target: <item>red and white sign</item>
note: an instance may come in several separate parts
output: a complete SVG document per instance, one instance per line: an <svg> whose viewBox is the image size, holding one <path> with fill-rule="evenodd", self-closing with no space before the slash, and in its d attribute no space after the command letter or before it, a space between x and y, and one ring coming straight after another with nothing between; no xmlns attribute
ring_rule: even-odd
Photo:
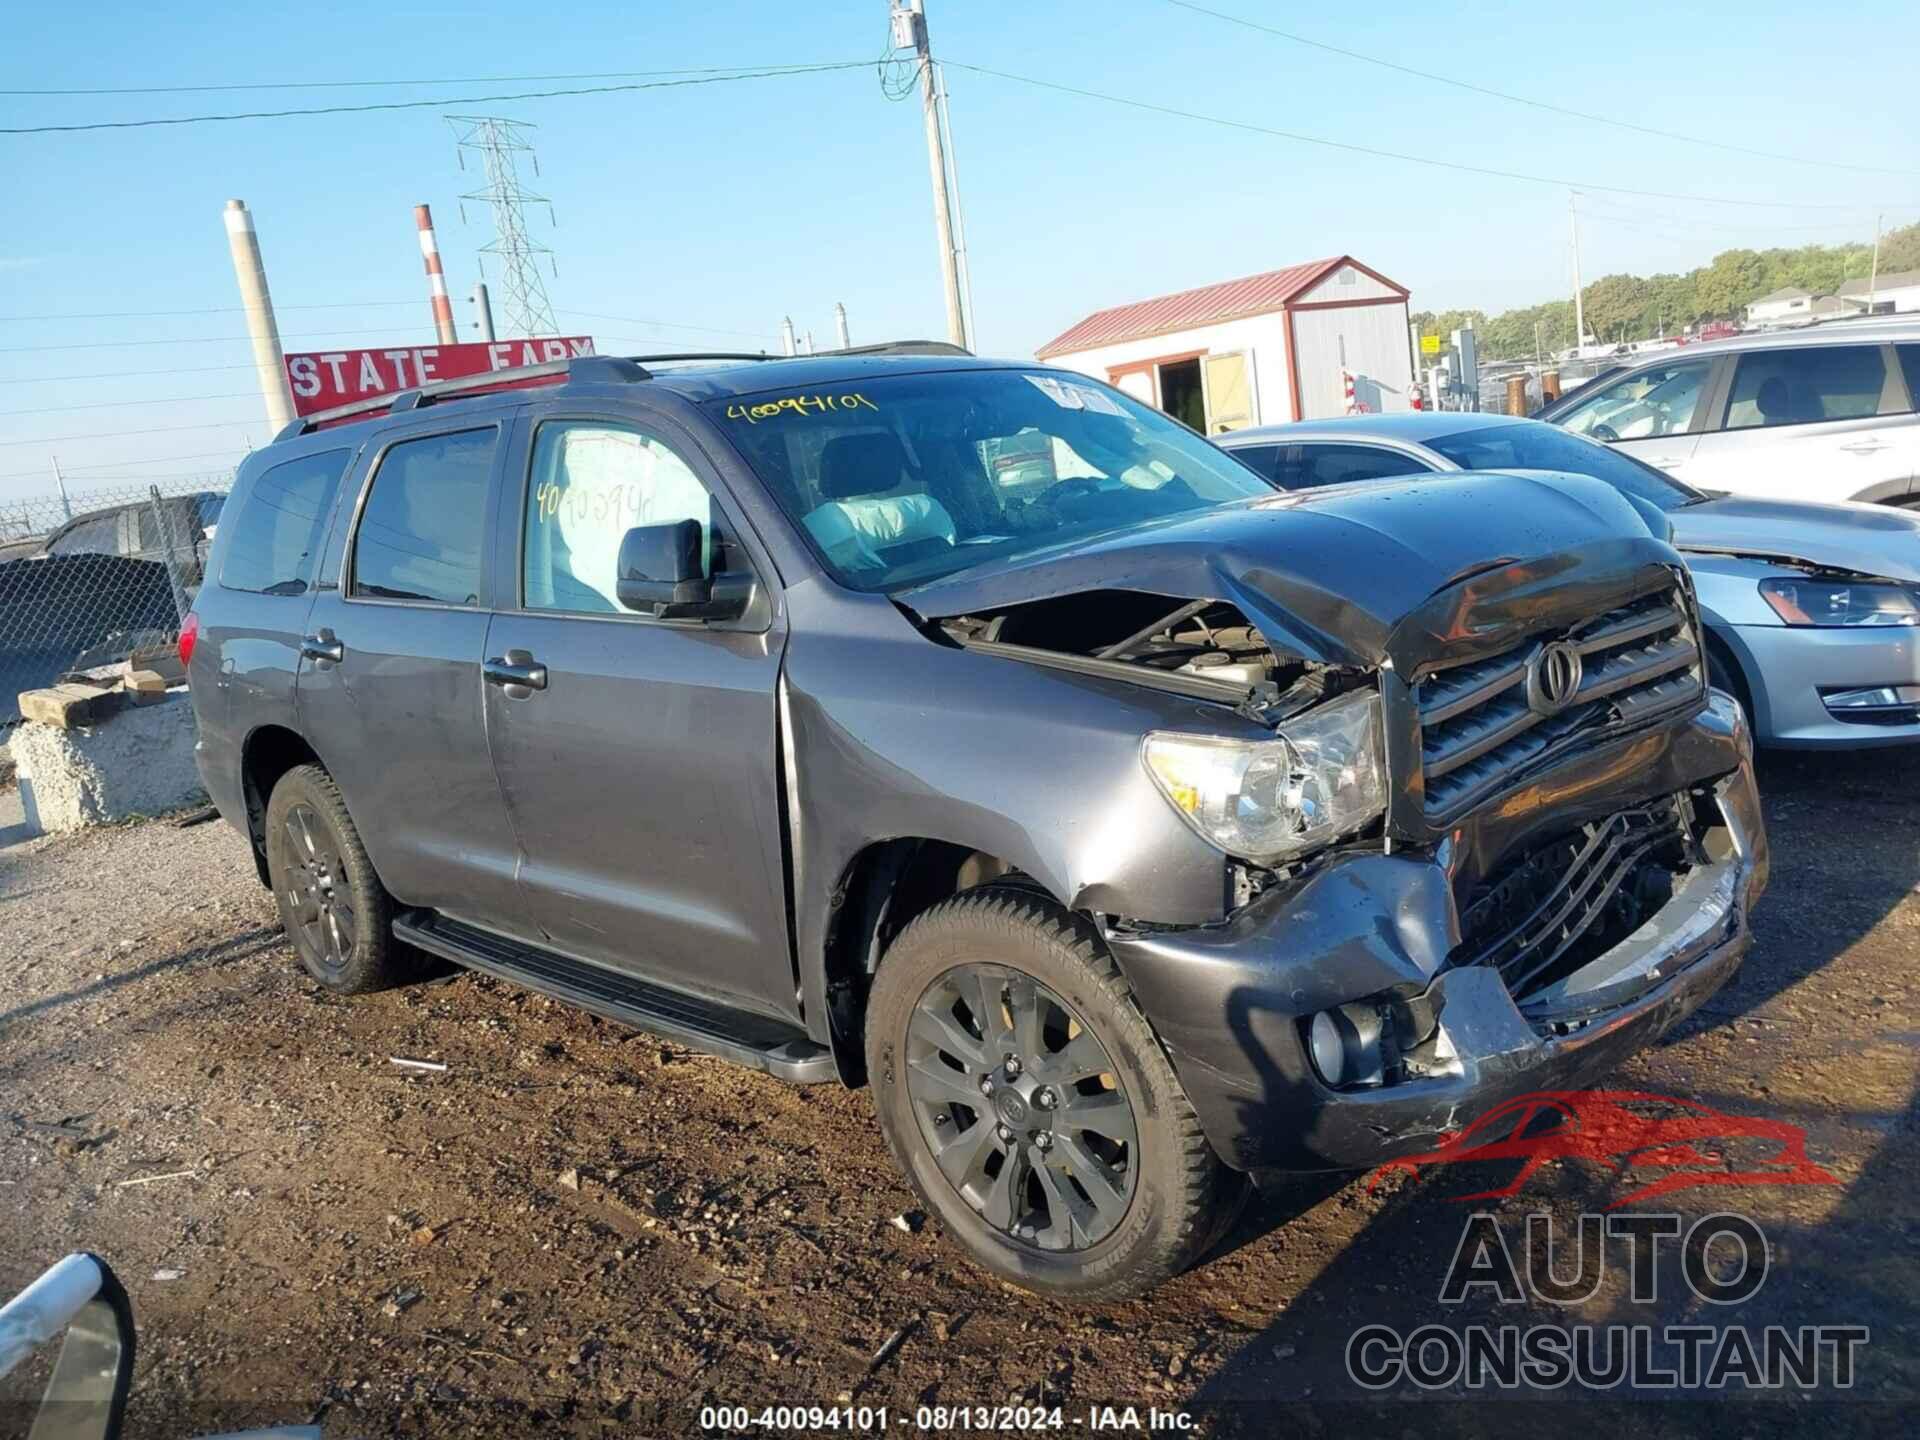
<svg viewBox="0 0 1920 1440"><path fill-rule="evenodd" d="M429 346L294 353L283 356L296 414L303 416L335 406L415 389L433 382L596 353L591 337L545 337L541 338Z"/></svg>

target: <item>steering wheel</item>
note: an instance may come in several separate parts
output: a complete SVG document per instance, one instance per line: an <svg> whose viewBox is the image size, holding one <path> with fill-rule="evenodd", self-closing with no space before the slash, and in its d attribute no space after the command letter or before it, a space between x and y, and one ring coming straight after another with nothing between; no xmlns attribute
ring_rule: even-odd
<svg viewBox="0 0 1920 1440"><path fill-rule="evenodd" d="M1607 443L1612 443L1621 440L1618 432L1612 427L1604 423L1597 423L1589 429L1587 433L1589 437Z"/></svg>
<svg viewBox="0 0 1920 1440"><path fill-rule="evenodd" d="M1095 493L1100 489L1101 481L1095 477L1085 476L1074 476L1056 481L1029 502L1033 505L1052 507L1059 501L1078 493Z"/></svg>

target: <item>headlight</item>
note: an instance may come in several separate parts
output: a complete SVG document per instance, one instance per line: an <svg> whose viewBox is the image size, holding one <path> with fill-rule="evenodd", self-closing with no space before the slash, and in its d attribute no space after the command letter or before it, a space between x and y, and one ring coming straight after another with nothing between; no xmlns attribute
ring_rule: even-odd
<svg viewBox="0 0 1920 1440"><path fill-rule="evenodd" d="M1165 797L1200 835L1229 854L1268 864L1310 851L1366 826L1383 813L1386 801L1380 696L1375 692L1355 692L1289 720L1277 739L1256 741L1166 732L1149 733L1143 750L1147 768Z"/></svg>
<svg viewBox="0 0 1920 1440"><path fill-rule="evenodd" d="M1792 578L1771 578L1760 582L1760 594L1785 624L1792 626L1839 627L1920 625L1920 595L1912 588L1892 583Z"/></svg>

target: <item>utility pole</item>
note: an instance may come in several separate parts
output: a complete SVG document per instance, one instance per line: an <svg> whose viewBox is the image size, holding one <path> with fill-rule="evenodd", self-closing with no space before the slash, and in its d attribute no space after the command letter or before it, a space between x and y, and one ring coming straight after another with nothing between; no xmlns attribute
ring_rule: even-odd
<svg viewBox="0 0 1920 1440"><path fill-rule="evenodd" d="M784 355L790 357L795 355L797 351L794 326L790 316L782 316L781 331Z"/></svg>
<svg viewBox="0 0 1920 1440"><path fill-rule="evenodd" d="M838 347L844 350L851 348L850 333L847 314L844 303L836 302L835 315Z"/></svg>
<svg viewBox="0 0 1920 1440"><path fill-rule="evenodd" d="M1575 340L1576 356L1578 350L1584 343L1585 335L1584 314L1580 270L1579 237L1577 218L1576 197L1578 192L1569 190L1569 210L1572 246L1573 290L1576 329Z"/></svg>
<svg viewBox="0 0 1920 1440"><path fill-rule="evenodd" d="M476 328L482 341L492 343L496 338L488 288L484 282L477 282L473 288L472 299L476 313Z"/></svg>
<svg viewBox="0 0 1920 1440"><path fill-rule="evenodd" d="M71 520L73 515L71 504L64 482L64 478L58 463L57 456L50 456L53 474L63 509L65 519Z"/></svg>
<svg viewBox="0 0 1920 1440"><path fill-rule="evenodd" d="M936 235L943 275L949 340L963 348L969 345L964 311L939 100L939 84L932 59L923 0L912 0L904 13L895 0L892 9L896 43L902 42L903 21L916 55L934 201Z"/></svg>
<svg viewBox="0 0 1920 1440"><path fill-rule="evenodd" d="M1870 277L1870 283L1865 314L1873 314L1877 284L1877 272L1884 215L1876 214L1876 228Z"/></svg>
<svg viewBox="0 0 1920 1440"><path fill-rule="evenodd" d="M294 412L273 308L251 214L243 201L236 199L227 201L224 217L236 279L241 296L257 374L269 422L276 434L293 420Z"/></svg>

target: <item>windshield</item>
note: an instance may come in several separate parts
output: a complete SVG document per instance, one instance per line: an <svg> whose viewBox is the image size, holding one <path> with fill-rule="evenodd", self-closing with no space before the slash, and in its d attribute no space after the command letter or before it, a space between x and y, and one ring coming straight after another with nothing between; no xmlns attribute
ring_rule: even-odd
<svg viewBox="0 0 1920 1440"><path fill-rule="evenodd" d="M1649 501L1668 512L1697 502L1705 497L1647 465L1610 448L1536 421L1510 425L1464 431L1424 442L1430 448L1466 470L1536 469L1569 472L1603 480L1622 492Z"/></svg>
<svg viewBox="0 0 1920 1440"><path fill-rule="evenodd" d="M1172 420L1097 382L1054 372L953 371L866 379L709 402L707 407L842 584L883 593L1069 541L1275 493L1260 477Z"/></svg>

